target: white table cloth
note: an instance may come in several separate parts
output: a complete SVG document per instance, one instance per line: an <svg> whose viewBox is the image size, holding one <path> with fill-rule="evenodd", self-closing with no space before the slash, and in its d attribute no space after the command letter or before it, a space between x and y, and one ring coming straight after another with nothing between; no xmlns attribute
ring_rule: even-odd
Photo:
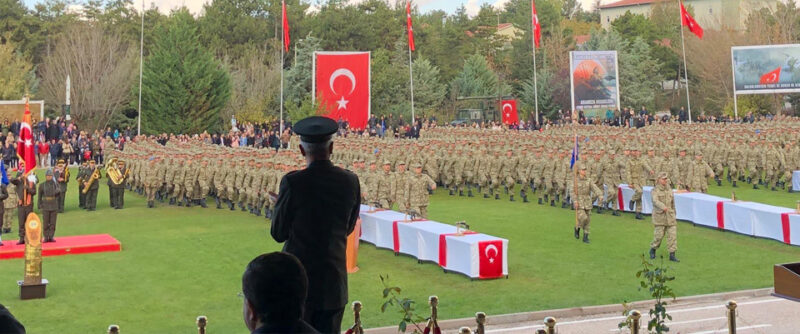
<svg viewBox="0 0 800 334"><path fill-rule="evenodd" d="M634 212L636 208L630 208L629 203L635 191L626 184L620 184L618 192L618 209L622 211L630 212ZM642 188L643 192L642 197L642 214L652 214L652 197L651 193L653 188L652 186L643 186Z"/></svg>
<svg viewBox="0 0 800 334"><path fill-rule="evenodd" d="M800 171L793 171L792 176L792 191L798 192L799 190L800 192Z"/></svg>
<svg viewBox="0 0 800 334"><path fill-rule="evenodd" d="M456 235L458 229L454 226L428 220L408 221L408 215L389 210L377 211L362 204L360 216L362 223L360 240L374 244L376 247L392 249L396 253L406 254L414 257L421 261L428 261L436 263L448 271L461 273L471 278L488 279L508 276L508 240L470 231L463 235Z"/></svg>

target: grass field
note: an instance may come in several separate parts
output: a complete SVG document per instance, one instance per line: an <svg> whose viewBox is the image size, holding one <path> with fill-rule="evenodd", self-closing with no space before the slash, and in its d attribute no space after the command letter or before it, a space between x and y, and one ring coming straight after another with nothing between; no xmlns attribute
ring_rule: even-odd
<svg viewBox="0 0 800 334"><path fill-rule="evenodd" d="M0 260L0 299L27 327L29 333L103 333L109 324L119 324L124 333L196 333L194 318L201 314L209 317L209 333L246 333L241 317L240 280L245 264L259 254L281 249L268 235L268 223L261 217L225 210L161 206L156 209L147 209L141 197L127 191L125 210L109 210L107 187L101 186L97 212L88 212L77 209L77 187L71 182L66 213L59 215L57 236L109 233L122 242L122 252L44 258L43 273L51 282L46 300L19 301L16 281L23 277L23 260ZM399 320L395 313L380 314L382 287L378 275L388 274L394 284L403 287L403 295L415 299L424 314L427 295L439 295L441 318L471 317L478 310L491 315L576 306L619 303L649 298L646 293L637 290L638 282L634 275L640 264L639 256L646 251L653 234L650 220L636 221L629 213L617 218L608 214L592 216L592 245L585 245L572 238L573 211L517 201L448 196L440 190L431 198L430 218L444 223L465 220L477 231L509 239L509 279L474 281L457 274L445 274L435 264L419 264L408 256L395 257L392 252L362 243L359 259L360 272L350 276L350 298L364 302L364 327L391 326ZM800 260L800 249L777 242L678 223L680 264L672 264L675 292L682 296L772 286L772 264ZM737 188L737 198L793 208L800 194ZM712 194L729 197L732 188L711 186ZM5 240L16 238L16 231ZM344 324L352 320L346 314Z"/></svg>

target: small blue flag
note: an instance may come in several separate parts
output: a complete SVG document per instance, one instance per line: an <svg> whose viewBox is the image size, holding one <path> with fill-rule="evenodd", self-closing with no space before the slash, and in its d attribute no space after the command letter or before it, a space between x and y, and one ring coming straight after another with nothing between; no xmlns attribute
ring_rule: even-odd
<svg viewBox="0 0 800 334"><path fill-rule="evenodd" d="M0 162L0 171L2 174L2 178L0 181L3 185L8 185L9 183L9 181L4 163Z"/></svg>
<svg viewBox="0 0 800 334"><path fill-rule="evenodd" d="M575 164L579 159L579 150L578 137L576 134L570 163L570 169L574 169L573 168Z"/></svg>

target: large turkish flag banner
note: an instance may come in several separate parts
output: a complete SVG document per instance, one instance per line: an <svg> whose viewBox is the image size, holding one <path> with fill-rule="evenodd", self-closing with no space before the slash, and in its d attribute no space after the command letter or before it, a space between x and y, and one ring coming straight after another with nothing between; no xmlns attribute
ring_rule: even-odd
<svg viewBox="0 0 800 334"><path fill-rule="evenodd" d="M503 276L503 244L502 240L490 240L488 241L481 241L478 243L479 257L479 277L483 279L490 278L497 278Z"/></svg>
<svg viewBox="0 0 800 334"><path fill-rule="evenodd" d="M510 100L501 100L502 118L502 123L509 125L515 125L519 123L519 119L517 107L517 101L514 99Z"/></svg>
<svg viewBox="0 0 800 334"><path fill-rule="evenodd" d="M370 113L370 52L316 52L314 60L314 91L316 102L323 106L328 111L323 115L335 120L344 120L348 122L350 127L354 129L365 129Z"/></svg>

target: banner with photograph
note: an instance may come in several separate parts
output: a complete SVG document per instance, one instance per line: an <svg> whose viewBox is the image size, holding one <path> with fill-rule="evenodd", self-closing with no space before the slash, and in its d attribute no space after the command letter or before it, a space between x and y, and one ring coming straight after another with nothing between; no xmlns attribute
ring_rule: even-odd
<svg viewBox="0 0 800 334"><path fill-rule="evenodd" d="M800 92L800 43L790 45L770 45L735 47L731 47L734 85L734 93L739 94L760 94L783 93L793 93Z"/></svg>
<svg viewBox="0 0 800 334"><path fill-rule="evenodd" d="M618 59L616 51L571 51L570 56L571 90L573 110L600 110L615 109L619 108Z"/></svg>

